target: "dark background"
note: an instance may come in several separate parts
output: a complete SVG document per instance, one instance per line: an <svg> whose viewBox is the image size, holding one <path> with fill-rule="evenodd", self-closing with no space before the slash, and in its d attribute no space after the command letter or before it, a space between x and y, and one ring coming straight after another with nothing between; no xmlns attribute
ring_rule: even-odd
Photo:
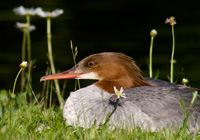
<svg viewBox="0 0 200 140"><path fill-rule="evenodd" d="M149 33L152 29L156 29L158 33L154 41L153 60L153 64L154 76L159 70L159 79L168 80L166 76L170 74L170 62L172 44L171 27L169 24L165 24L165 19L174 16L177 22L175 26L175 34L176 40L175 59L177 62L175 65L175 79L177 83L181 83L182 78L188 78L191 86L200 88L199 72L200 66L200 11L199 4L191 1L187 3L180 2L162 1L159 2L124 0L119 1L115 0L43 0L25 0L9 1L1 0L0 9L0 25L1 29L0 42L1 43L0 50L0 89L12 89L15 77L19 69L19 65L21 62L21 46L23 33L15 27L16 22L25 22L25 17L17 16L12 9L21 5L27 8L34 7L41 7L48 12L59 8L64 10L64 14L52 20L52 32L53 54L57 71L63 71L73 66L73 61L70 48L70 40L72 40L74 45L78 47L78 52L77 61L91 54L109 51L114 52L122 52L134 58L138 65L141 69L144 76L148 76L148 72L147 59L149 55L150 37ZM37 93L41 93L43 85L40 81L40 77L44 75L46 70L48 61L47 56L46 29L46 20L34 15L31 19L31 24L36 25L36 30L31 32L32 50L32 59L36 60L35 67L32 72L33 76L33 90ZM74 80L67 80L67 92L74 89ZM85 86L92 81L81 80L81 85ZM19 90L20 81L17 84L17 92ZM61 85L64 80L60 80Z"/></svg>

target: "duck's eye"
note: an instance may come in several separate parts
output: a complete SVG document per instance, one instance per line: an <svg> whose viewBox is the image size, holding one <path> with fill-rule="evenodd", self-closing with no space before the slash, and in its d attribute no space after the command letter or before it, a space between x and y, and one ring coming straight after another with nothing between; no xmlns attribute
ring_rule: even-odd
<svg viewBox="0 0 200 140"><path fill-rule="evenodd" d="M95 66L95 62L93 61L89 61L88 64L89 67L94 67Z"/></svg>

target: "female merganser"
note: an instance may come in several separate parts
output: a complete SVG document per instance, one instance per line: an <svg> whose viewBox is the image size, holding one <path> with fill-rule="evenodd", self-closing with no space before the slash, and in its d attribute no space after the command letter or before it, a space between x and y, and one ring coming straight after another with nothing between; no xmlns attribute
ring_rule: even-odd
<svg viewBox="0 0 200 140"><path fill-rule="evenodd" d="M121 53L106 52L104 53L94 54L85 58L74 67L66 71L57 74L44 76L41 79L42 81L56 79L69 79L73 78L80 79L96 79L98 81L91 85L71 93L66 102L63 111L63 116L66 120L66 125L75 125L85 127L89 127L93 125L96 119L96 124L104 123L106 118L107 114L112 112L115 106L118 97L114 93L114 85L119 90L122 86L127 98L120 98L117 108L110 118L109 123L110 126L125 128L133 128L137 126L147 130L156 131L165 128L177 129L180 128L184 118L184 112L180 105L180 98L184 102L186 109L190 105L193 94L192 93L198 89L184 87L186 86L173 84L168 82L149 78L145 78L140 74L140 70L136 65L132 58ZM200 99L198 96L197 99L190 110L191 114L189 119L189 130L197 130L200 125Z"/></svg>

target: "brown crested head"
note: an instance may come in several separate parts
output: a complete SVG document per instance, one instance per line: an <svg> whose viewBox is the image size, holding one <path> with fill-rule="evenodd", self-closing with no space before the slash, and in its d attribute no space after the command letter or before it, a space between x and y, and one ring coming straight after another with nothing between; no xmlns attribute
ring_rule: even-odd
<svg viewBox="0 0 200 140"><path fill-rule="evenodd" d="M95 79L100 80L98 81L93 84L109 92L110 93L114 93L114 86L119 90L122 86L124 90L125 89L132 88L140 86L150 86L150 84L146 82L140 72L140 70L132 59L132 58L122 53L108 52L103 52L105 53L100 53L91 55L85 58L79 62L76 66L76 68L74 67L64 72L55 75L45 76L41 78L41 80L60 79L68 79L67 77L71 78L84 79Z"/></svg>
<svg viewBox="0 0 200 140"><path fill-rule="evenodd" d="M140 70L132 59L132 58L122 53L107 52L103 52L105 53L94 54L87 57L77 64L77 73L84 73L91 74L91 76L95 76L87 79L98 79L99 81L95 83L94 84L107 91L110 93L114 93L114 88L113 90L114 85L119 90L122 86L124 90L125 89L141 86L149 86L150 84L146 82L140 72Z"/></svg>

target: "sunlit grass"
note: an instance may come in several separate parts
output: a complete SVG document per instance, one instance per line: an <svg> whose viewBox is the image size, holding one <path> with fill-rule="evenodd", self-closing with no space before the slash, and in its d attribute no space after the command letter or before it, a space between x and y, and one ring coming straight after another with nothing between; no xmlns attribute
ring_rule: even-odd
<svg viewBox="0 0 200 140"><path fill-rule="evenodd" d="M7 106L4 108L5 112L4 113L4 117L0 116L1 120L0 121L0 139L46 139L44 140L51 139L68 139L72 140L81 139L102 139L129 140L136 139L140 140L161 139L188 139L186 140L199 139L200 137L195 133L187 133L186 130L182 131L178 130L174 131L167 129L161 130L157 132L153 132L147 131L142 130L138 127L134 129L121 129L117 128L113 130L109 130L108 126L105 126L98 128L93 127L89 128L76 127L70 126L66 126L64 120L62 116L62 112L59 108L54 106L50 108L46 109L41 105L34 103L28 104L24 104L23 100L25 95L24 93L21 93L17 96L16 101L15 108L12 112L12 121L10 130L12 134L9 134L7 129L9 113Z"/></svg>

